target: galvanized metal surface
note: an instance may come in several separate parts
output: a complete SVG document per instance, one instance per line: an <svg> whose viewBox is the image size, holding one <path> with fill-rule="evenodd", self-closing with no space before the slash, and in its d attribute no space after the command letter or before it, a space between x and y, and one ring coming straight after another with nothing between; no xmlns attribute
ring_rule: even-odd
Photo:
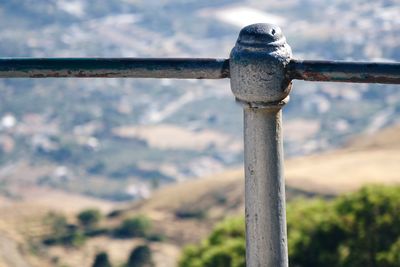
<svg viewBox="0 0 400 267"><path fill-rule="evenodd" d="M77 77L81 78L90 77L113 78L121 77L134 78L166 78L189 79L220 79L229 77L229 61L225 59L189 58L165 58L161 59L129 58L0 58L0 78L38 78L61 77Z"/></svg>
<svg viewBox="0 0 400 267"><path fill-rule="evenodd" d="M279 27L266 24L255 24L244 28L240 33L237 42L230 55L231 89L236 98L240 101L252 104L278 102L285 98L289 93L291 87L290 80L286 78L286 66L289 62L291 57L291 50L287 43Z"/></svg>
<svg viewBox="0 0 400 267"><path fill-rule="evenodd" d="M246 241L246 267L288 267L284 179L283 174L283 157L281 123L281 108L287 101L291 86L290 80L286 78L285 70L291 56L291 50L278 27L266 24L255 24L244 28L240 33L238 40L230 55L231 89L237 100L244 105L244 140L245 184Z"/></svg>
<svg viewBox="0 0 400 267"><path fill-rule="evenodd" d="M283 151L282 142L281 117L282 113L279 107L271 109L264 109L245 107L244 111L245 167L245 208L246 230L246 266L251 267L288 267L286 223L285 198L285 189L283 171Z"/></svg>
<svg viewBox="0 0 400 267"><path fill-rule="evenodd" d="M294 79L312 81L346 82L359 83L372 83L395 84L400 84L400 63L351 62L337 61L323 61L301 60L291 60L288 65L287 74L288 79Z"/></svg>

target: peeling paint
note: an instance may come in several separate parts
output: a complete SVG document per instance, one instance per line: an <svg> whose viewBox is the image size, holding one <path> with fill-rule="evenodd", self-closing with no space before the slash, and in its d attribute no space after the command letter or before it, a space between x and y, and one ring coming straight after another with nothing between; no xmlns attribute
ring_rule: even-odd
<svg viewBox="0 0 400 267"><path fill-rule="evenodd" d="M330 61L326 61L296 60L292 59L288 65L286 71L287 78L293 80L293 79L311 81L341 82L364 83L400 84L400 63L356 62Z"/></svg>

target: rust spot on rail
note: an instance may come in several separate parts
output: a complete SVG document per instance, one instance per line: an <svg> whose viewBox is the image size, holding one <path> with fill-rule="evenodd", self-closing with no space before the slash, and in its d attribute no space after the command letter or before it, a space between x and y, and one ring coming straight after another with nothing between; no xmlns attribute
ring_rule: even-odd
<svg viewBox="0 0 400 267"><path fill-rule="evenodd" d="M400 84L400 63L372 62L354 62L332 61L327 61L291 60L287 67L287 78L291 80L295 79L299 80L314 81L344 82L361 83L371 83L394 84Z"/></svg>

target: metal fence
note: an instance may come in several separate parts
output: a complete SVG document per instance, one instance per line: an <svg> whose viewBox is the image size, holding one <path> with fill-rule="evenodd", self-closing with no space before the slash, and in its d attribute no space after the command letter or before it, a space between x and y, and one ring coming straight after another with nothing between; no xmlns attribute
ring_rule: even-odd
<svg viewBox="0 0 400 267"><path fill-rule="evenodd" d="M298 60L292 58L291 50L279 27L267 24L255 24L243 28L228 59L172 58L159 59L127 58L0 58L0 78L17 78L21 77L38 78L58 77L141 78L215 79L230 78L231 89L237 101L243 105L244 113L244 141L245 187L246 249L246 266L251 267L288 267L284 178L283 173L282 107L288 102L293 80L369 83L383 83L400 84L400 63L378 63Z"/></svg>

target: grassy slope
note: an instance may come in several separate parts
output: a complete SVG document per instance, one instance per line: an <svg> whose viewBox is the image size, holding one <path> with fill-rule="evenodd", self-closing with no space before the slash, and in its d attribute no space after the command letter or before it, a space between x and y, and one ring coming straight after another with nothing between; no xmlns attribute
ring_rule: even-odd
<svg viewBox="0 0 400 267"><path fill-rule="evenodd" d="M360 136L348 143L345 148L327 153L287 160L285 170L288 198L301 194L306 195L320 194L325 195L333 195L354 190L368 183L376 183L395 184L400 183L400 126L386 129L377 134ZM210 229L214 222L226 216L243 212L243 172L240 168L202 179L183 183L162 189L154 194L151 199L144 201L133 206L125 215L132 213L140 213L147 214L157 221L160 229L177 245L200 240ZM177 219L175 213L184 210L207 210L207 215L203 221L187 219Z"/></svg>
<svg viewBox="0 0 400 267"><path fill-rule="evenodd" d="M32 255L33 249L31 241L39 240L44 235L48 234L50 230L50 225L44 223L44 219L50 211L54 211L58 213L62 213L71 218L78 212L87 207L95 207L106 213L113 208L113 204L109 202L95 199L88 197L62 192L55 190L39 188L30 188L24 195L24 199L14 200L4 198L0 198L0 267L16 267L53 266L50 262L49 258L58 256L58 250L44 252L49 256L46 258L41 254L37 254L39 257ZM73 255L78 253L73 251L66 253L64 250L64 255ZM71 257L70 262L75 260L80 257ZM82 262L85 255L80 253ZM79 265L69 265L71 266L80 266ZM86 261L91 261L91 258Z"/></svg>
<svg viewBox="0 0 400 267"><path fill-rule="evenodd" d="M182 245L199 241L207 235L214 224L225 216L240 214L243 210L243 173L241 168L197 180L189 181L164 188L154 193L152 198L136 203L128 208L121 207L121 214L116 218L102 222L109 226L119 224L123 218L138 214L145 214L152 219L154 227L158 232L162 232L167 238L164 243L153 243L152 247L159 262L165 263L165 259L170 259L170 263L164 266L173 266ZM394 127L370 136L362 136L350 141L346 148L323 154L288 160L286 164L286 176L288 197L299 194L336 194L356 189L364 184L373 182L400 183L400 127ZM10 244L9 239L23 245L27 236L32 237L39 235L45 231L42 221L43 216L53 208L71 214L86 205L98 207L107 212L111 206L107 203L76 197L68 200L63 192L38 192L18 204L5 199L0 199L0 229L2 238L0 244ZM114 240L104 237L91 238L79 251L57 247L48 248L48 257L59 257L63 263L74 266L78 263L82 266L89 266L96 251L106 249L114 262L123 262L132 248L142 240ZM10 251L4 255L0 254L0 266L47 266L48 260L44 261L29 255L27 247L10 246ZM197 214L201 211L205 212L203 218L183 218L176 215L180 213Z"/></svg>
<svg viewBox="0 0 400 267"><path fill-rule="evenodd" d="M286 173L287 185L312 192L337 194L354 190L365 184L375 183L394 184L400 183L400 126L386 129L376 134L359 136L350 141L343 149L319 155L315 155L291 160L286 163Z"/></svg>

